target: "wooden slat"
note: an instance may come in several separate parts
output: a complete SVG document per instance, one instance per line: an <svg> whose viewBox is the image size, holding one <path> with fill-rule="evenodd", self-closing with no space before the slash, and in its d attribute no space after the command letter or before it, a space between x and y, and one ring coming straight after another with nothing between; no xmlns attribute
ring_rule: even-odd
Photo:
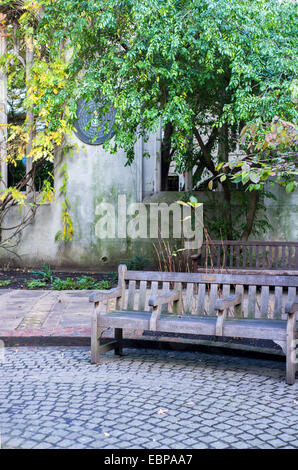
<svg viewBox="0 0 298 470"><path fill-rule="evenodd" d="M224 284L222 288L222 297L224 298L229 296L230 294L230 284Z"/></svg>
<svg viewBox="0 0 298 470"><path fill-rule="evenodd" d="M226 284L222 286L222 298L224 298L229 297L230 293L230 285L228 284ZM229 313L229 316L231 316L231 313Z"/></svg>
<svg viewBox="0 0 298 470"><path fill-rule="evenodd" d="M185 311L187 314L193 313L193 309L194 291L194 284L192 283L188 283L186 289Z"/></svg>
<svg viewBox="0 0 298 470"><path fill-rule="evenodd" d="M279 246L277 247L286 246L294 246L294 247L298 246L298 242L280 241L266 241L254 240L246 241L228 240L212 240L213 245L219 244L223 246L226 245L231 245L235 246L239 245L239 243L244 246L257 246L255 245L264 246ZM205 241L204 244L206 243Z"/></svg>
<svg viewBox="0 0 298 470"><path fill-rule="evenodd" d="M167 293L170 291L170 283L168 282L163 282L162 289L162 294L166 294ZM164 304L162 307L161 312L163 313L168 312L169 308L168 304Z"/></svg>
<svg viewBox="0 0 298 470"><path fill-rule="evenodd" d="M287 302L291 302L295 301L296 297L296 288L294 287L289 287L288 289ZM282 314L282 318L287 320L288 318L288 314L284 313ZM298 316L297 314L297 318L298 320Z"/></svg>
<svg viewBox="0 0 298 470"><path fill-rule="evenodd" d="M243 245L242 248L242 258L243 258L242 262L243 260L242 265L244 267L246 267L246 261L247 255L246 246Z"/></svg>
<svg viewBox="0 0 298 470"><path fill-rule="evenodd" d="M214 306L217 298L218 298L218 285L216 284L211 284L210 290L209 303L209 307L208 311L209 315L211 315L215 314Z"/></svg>
<svg viewBox="0 0 298 470"><path fill-rule="evenodd" d="M225 267L238 267L238 250L242 251L242 260L241 267L246 268L251 268L255 266L264 269L268 267L268 269L290 268L298 270L298 242L251 241L247 242L241 241L231 241L227 240L221 241L216 240L209 243L204 242L203 247L203 253L207 251L212 251L207 258L203 256L201 266L207 266L216 268ZM289 261L289 257L293 250L295 254L292 266ZM231 260L227 263L227 251ZM219 250L220 252L220 263L218 258ZM261 254L260 259L258 259L258 253ZM256 257L256 265L253 258ZM235 256L233 260L233 251Z"/></svg>
<svg viewBox="0 0 298 470"><path fill-rule="evenodd" d="M221 246L219 245L216 246L217 254L216 252L217 258L216 267L219 268L220 268L221 264Z"/></svg>
<svg viewBox="0 0 298 470"><path fill-rule="evenodd" d="M151 281L151 291L150 295L152 296L153 295L157 295L158 291L158 283L157 281L153 281L152 283Z"/></svg>
<svg viewBox="0 0 298 470"><path fill-rule="evenodd" d="M288 269L291 269L293 261L293 257L294 249L293 249L294 247L289 246L288 249L288 258L287 262L288 261L287 265Z"/></svg>
<svg viewBox="0 0 298 470"><path fill-rule="evenodd" d="M250 285L248 291L248 298L247 317L250 318L254 318L255 316L256 298L256 286L254 285Z"/></svg>
<svg viewBox="0 0 298 470"><path fill-rule="evenodd" d="M266 259L267 257L266 246L263 245L262 248L262 263L261 265L263 269L265 269L267 265L267 259Z"/></svg>
<svg viewBox="0 0 298 470"><path fill-rule="evenodd" d="M163 282L162 287L162 293L165 294L169 292L170 290L170 283L168 282Z"/></svg>
<svg viewBox="0 0 298 470"><path fill-rule="evenodd" d="M210 259L209 263L211 267L214 267L214 246L212 243L210 246Z"/></svg>
<svg viewBox="0 0 298 470"><path fill-rule="evenodd" d="M260 311L260 316L264 318L268 317L269 298L269 287L267 286L263 286L261 290L261 294Z"/></svg>
<svg viewBox="0 0 298 470"><path fill-rule="evenodd" d="M271 269L272 267L272 254L273 248L270 244L269 248L268 259L268 269Z"/></svg>
<svg viewBox="0 0 298 470"><path fill-rule="evenodd" d="M257 269L259 266L259 245L257 245L255 249L255 265Z"/></svg>
<svg viewBox="0 0 298 470"><path fill-rule="evenodd" d="M209 263L207 263L208 255L208 251L207 251L208 249L207 244L204 244L204 247L202 247L202 265L204 266Z"/></svg>
<svg viewBox="0 0 298 470"><path fill-rule="evenodd" d="M229 248L230 258L230 262L229 264L231 268L234 266L233 259L233 245L230 245Z"/></svg>
<svg viewBox="0 0 298 470"><path fill-rule="evenodd" d="M141 281L140 284L139 293L138 306L138 310L140 311L144 311L147 306L146 303L146 297L147 285L147 281Z"/></svg>
<svg viewBox="0 0 298 470"><path fill-rule="evenodd" d="M236 245L236 267L239 268L240 268L240 246L238 245Z"/></svg>
<svg viewBox="0 0 298 470"><path fill-rule="evenodd" d="M223 254L222 267L226 267L227 265L227 246L225 243L223 250Z"/></svg>
<svg viewBox="0 0 298 470"><path fill-rule="evenodd" d="M252 267L253 259L253 247L251 246L249 246L249 267Z"/></svg>
<svg viewBox="0 0 298 470"><path fill-rule="evenodd" d="M284 268L287 266L286 261L286 252L284 244L282 247L281 258L281 267Z"/></svg>
<svg viewBox="0 0 298 470"><path fill-rule="evenodd" d="M205 315L205 306L206 288L206 284L199 284L198 289L197 304L196 313L200 315Z"/></svg>
<svg viewBox="0 0 298 470"><path fill-rule="evenodd" d="M283 288L278 286L276 287L275 288L274 310L274 318L279 319L281 318L282 314L282 302Z"/></svg>
<svg viewBox="0 0 298 470"><path fill-rule="evenodd" d="M236 285L235 292L235 294L239 293L241 296L242 297L242 301L240 305L234 307L234 317L239 318L243 318L244 314L243 313L243 306L244 290L244 286L242 285Z"/></svg>
<svg viewBox="0 0 298 470"><path fill-rule="evenodd" d="M131 280L130 282L129 280L128 295L127 306L127 310L134 310L135 292L136 282L135 280Z"/></svg>
<svg viewBox="0 0 298 470"><path fill-rule="evenodd" d="M294 287L298 287L298 275L284 276L263 275L261 270L257 275L247 274L230 274L222 273L224 274L212 273L208 274L200 273L165 272L151 271L127 271L126 278L128 280L140 280L157 281L180 282L205 283L210 284L214 283L219 284L229 284L260 285Z"/></svg>
<svg viewBox="0 0 298 470"><path fill-rule="evenodd" d="M181 295L181 301L180 301L173 306L175 311L176 308L178 310L178 313L182 313L186 312L185 311L184 303L182 297ZM182 283L180 282L175 282L174 285L174 289L179 291L182 292ZM176 313L177 313L177 312L173 312Z"/></svg>
<svg viewBox="0 0 298 470"><path fill-rule="evenodd" d="M275 248L275 268L278 268L279 266L279 248L277 245Z"/></svg>

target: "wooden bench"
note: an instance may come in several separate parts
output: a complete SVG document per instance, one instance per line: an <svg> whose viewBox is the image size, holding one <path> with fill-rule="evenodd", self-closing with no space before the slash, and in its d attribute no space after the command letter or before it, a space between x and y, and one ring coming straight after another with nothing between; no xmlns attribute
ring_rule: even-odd
<svg viewBox="0 0 298 470"><path fill-rule="evenodd" d="M212 269L217 270L222 269L240 271L244 270L248 271L263 270L276 272L279 271L279 273L293 271L298 271L298 242L264 241L240 241L218 240L212 241L212 239L209 243L203 242L200 252L191 256L194 273L208 269Z"/></svg>
<svg viewBox="0 0 298 470"><path fill-rule="evenodd" d="M289 385L295 382L296 360L296 344L297 332L296 315L297 309L296 292L298 281L298 276L289 276L222 274L179 273L140 271L128 271L125 265L120 265L118 287L108 291L91 293L90 299L94 304L91 332L91 363L98 363L102 352L114 349L116 354L122 354L122 328L160 332L204 335L220 337L234 337L272 340L280 346L286 355L286 380ZM100 345L101 334L109 327L115 330L115 340L108 344Z"/></svg>

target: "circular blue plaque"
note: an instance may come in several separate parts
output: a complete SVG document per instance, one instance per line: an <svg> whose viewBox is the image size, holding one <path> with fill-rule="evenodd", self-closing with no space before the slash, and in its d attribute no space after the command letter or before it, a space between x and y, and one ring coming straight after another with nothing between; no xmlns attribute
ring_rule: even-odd
<svg viewBox="0 0 298 470"><path fill-rule="evenodd" d="M111 104L108 110L105 109L109 106L103 102L101 103L94 100L87 102L82 99L78 102L77 121L73 124L76 130L76 134L81 141L90 145L100 145L113 136L113 128L116 110Z"/></svg>

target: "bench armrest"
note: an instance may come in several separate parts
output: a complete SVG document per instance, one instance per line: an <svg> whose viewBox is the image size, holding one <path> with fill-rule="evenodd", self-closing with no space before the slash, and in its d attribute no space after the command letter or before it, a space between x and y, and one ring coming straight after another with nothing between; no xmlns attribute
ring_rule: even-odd
<svg viewBox="0 0 298 470"><path fill-rule="evenodd" d="M109 290L103 291L96 291L91 293L89 297L89 301L92 302L99 302L105 300L113 299L118 298L122 296L122 290L120 287L116 287Z"/></svg>
<svg viewBox="0 0 298 470"><path fill-rule="evenodd" d="M298 312L298 297L296 297L296 299L292 301L288 301L285 306L285 313L289 314L293 314L297 312Z"/></svg>
<svg viewBox="0 0 298 470"><path fill-rule="evenodd" d="M176 290L171 291L165 294L151 296L149 300L149 306L152 307L152 311L149 323L149 327L150 331L157 331L157 323L159 319L162 310L162 306L171 302L179 303L181 295L180 291Z"/></svg>
<svg viewBox="0 0 298 470"><path fill-rule="evenodd" d="M154 307L161 306L165 304L167 304L173 301L175 301L179 299L180 294L178 290L174 290L165 294L158 295L154 295L149 298L149 306Z"/></svg>
<svg viewBox="0 0 298 470"><path fill-rule="evenodd" d="M228 308L231 307L241 304L242 299L242 295L239 293L237 293L232 295L225 298L221 298L216 300L214 308L217 312L218 316L216 324L216 336L223 336L223 333L224 321L226 317Z"/></svg>
<svg viewBox="0 0 298 470"><path fill-rule="evenodd" d="M220 298L216 300L214 308L216 310L222 311L226 309L227 308L241 304L242 299L242 295L240 293L236 293L225 298Z"/></svg>

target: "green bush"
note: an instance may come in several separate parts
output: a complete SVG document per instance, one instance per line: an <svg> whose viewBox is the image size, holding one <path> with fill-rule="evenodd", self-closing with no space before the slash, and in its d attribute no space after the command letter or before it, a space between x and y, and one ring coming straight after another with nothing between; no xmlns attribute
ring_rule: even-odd
<svg viewBox="0 0 298 470"><path fill-rule="evenodd" d="M92 289L105 290L112 288L110 282L106 280L103 280L98 282L93 278L89 276L84 275L76 279L72 278L68 278L62 281L59 277L55 278L52 284L53 289L58 290L88 290Z"/></svg>
<svg viewBox="0 0 298 470"><path fill-rule="evenodd" d="M144 269L148 263L148 259L143 256L139 255L137 255L126 262L127 268L129 270L144 270Z"/></svg>
<svg viewBox="0 0 298 470"><path fill-rule="evenodd" d="M33 271L33 273L39 276L39 280L44 282L51 283L52 283L54 278L52 270L50 266L47 266L45 262L42 262L43 266L44 269L42 270L37 271Z"/></svg>
<svg viewBox="0 0 298 470"><path fill-rule="evenodd" d="M27 286L29 289L33 289L38 288L45 287L47 286L47 282L42 280L28 280L30 281L26 281L27 285Z"/></svg>

